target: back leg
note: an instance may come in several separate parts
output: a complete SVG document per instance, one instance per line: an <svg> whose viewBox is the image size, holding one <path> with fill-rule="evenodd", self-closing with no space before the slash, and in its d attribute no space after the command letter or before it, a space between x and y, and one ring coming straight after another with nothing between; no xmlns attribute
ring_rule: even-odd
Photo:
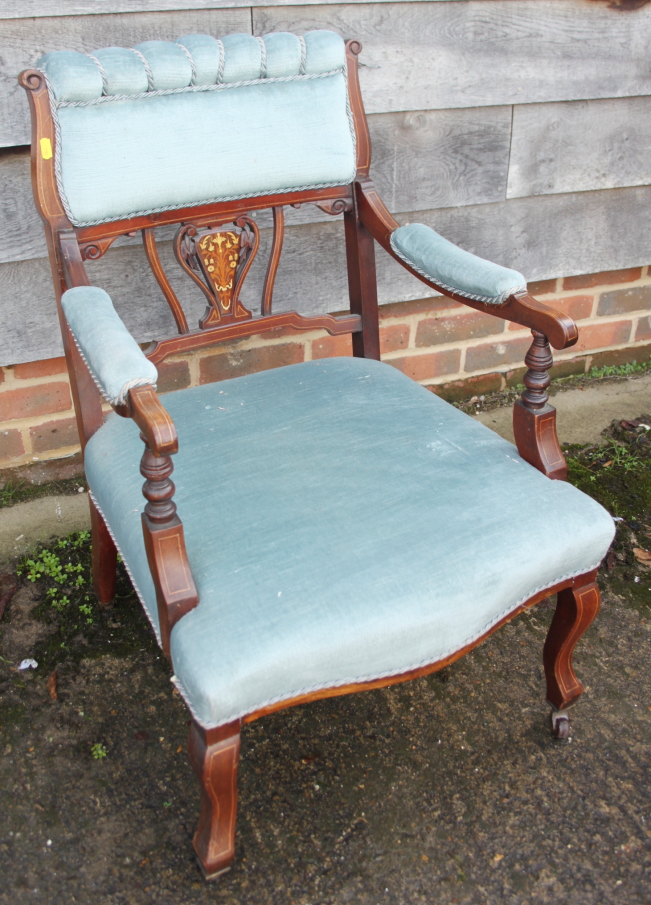
<svg viewBox="0 0 651 905"><path fill-rule="evenodd" d="M102 608L109 609L115 596L116 582L117 550L103 518L89 494L92 532L92 565L94 588Z"/></svg>
<svg viewBox="0 0 651 905"><path fill-rule="evenodd" d="M552 725L554 736L566 739L569 731L569 719L566 710L577 701L583 691L583 687L573 670L571 659L575 646L597 614L600 604L599 590L594 580L596 572L576 578L573 586L560 591L557 596L557 606L543 650L543 661L547 684L547 699L552 707Z"/></svg>
<svg viewBox="0 0 651 905"><path fill-rule="evenodd" d="M230 869L235 853L234 843L237 806L237 778L240 744L240 723L236 722L214 729L204 729L193 720L191 727L188 748L190 761L201 786L201 811L193 843L204 877L208 880L213 879Z"/></svg>

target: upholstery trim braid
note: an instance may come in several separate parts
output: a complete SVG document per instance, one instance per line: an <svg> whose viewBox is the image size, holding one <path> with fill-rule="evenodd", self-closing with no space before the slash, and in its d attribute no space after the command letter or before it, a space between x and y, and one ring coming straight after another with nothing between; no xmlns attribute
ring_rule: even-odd
<svg viewBox="0 0 651 905"><path fill-rule="evenodd" d="M182 44L180 40L175 41L181 48L185 54L190 64L192 73L191 81L189 87L195 87L196 83L196 65L193 57L189 50Z"/></svg>
<svg viewBox="0 0 651 905"><path fill-rule="evenodd" d="M102 80L102 84L103 88L102 95L104 96L108 95L109 91L108 86L108 79L106 71L100 60L92 54L88 53L85 55L94 62L97 67L100 73Z"/></svg>
<svg viewBox="0 0 651 905"><path fill-rule="evenodd" d="M213 729L243 718L249 714L284 701L289 701L297 697L330 688L338 688L351 684L366 683L407 673L433 664L445 659L470 644L478 640L507 615L515 610L526 601L540 592L599 567L601 560L588 569L584 569L563 575L547 585L537 587L506 608L472 635L466 638L461 644L455 645L434 660L426 659L389 672L351 677L333 682L326 682L298 689L291 693L270 698L261 702L254 707L250 707L229 716L215 723L206 723L202 721L193 707L187 692L175 673L170 680L176 687L195 720L205 729Z"/></svg>
<svg viewBox="0 0 651 905"><path fill-rule="evenodd" d="M409 257L396 247L394 240L394 234L397 230L396 229L390 238L391 247L395 255L403 261L412 269L425 278L430 282L443 289L457 294L469 299L498 306L503 305L514 292L526 290L526 282L521 285L514 288L497 296L489 296L472 293L455 286L450 285L442 280L435 274L428 272L418 265ZM462 249L457 250L463 253ZM493 265L497 267L500 265Z"/></svg>
<svg viewBox="0 0 651 905"><path fill-rule="evenodd" d="M222 82L210 85L193 85L180 88L164 89L155 89L131 95L103 95L88 101L61 101L56 99L53 92L50 93L52 106L56 109L70 107L88 107L109 102L120 101L130 101L162 96L198 92L220 91L263 84L281 83L299 80L304 81L325 78L340 74L346 76L346 68L340 67L326 72L273 77L262 77L234 82ZM47 79L47 75L42 69L38 71Z"/></svg>
<svg viewBox="0 0 651 905"><path fill-rule="evenodd" d="M68 107L87 107L114 101L131 101L163 96L216 91L259 85L270 85L294 81L308 81L342 75L345 83L345 108L352 144L352 154L353 166L348 178L341 180L306 184L298 186L290 186L273 190L274 195L314 189L329 188L348 184L354 178L356 170L356 134L348 90L347 70L343 67L326 72L248 80L230 83L219 82L213 85L191 86L179 89L165 89L140 93L136 95L104 95L94 100L85 102L60 102L56 98L50 81L45 70L39 70L43 77L48 91L55 135L54 160L54 172L61 203L68 218L74 226L91 226L188 207L249 198L263 197L270 194L269 190L215 196L196 202L187 202L135 210L104 218L82 220L75 216L64 188L62 168L62 137L58 109ZM223 78L224 56L222 47L220 63L220 73Z"/></svg>

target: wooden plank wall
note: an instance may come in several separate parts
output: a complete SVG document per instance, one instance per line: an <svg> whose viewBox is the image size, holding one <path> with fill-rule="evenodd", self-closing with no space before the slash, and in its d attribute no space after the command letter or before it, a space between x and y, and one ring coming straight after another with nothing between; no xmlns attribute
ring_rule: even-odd
<svg viewBox="0 0 651 905"><path fill-rule="evenodd" d="M650 263L651 75L647 57L651 39L651 4L634 10L617 9L604 0L381 0L350 3L225 0L5 0L0 7L0 251L0 304L5 329L0 336L0 364L12 364L61 354L41 226L33 208L29 177L27 102L15 76L52 48L88 51L107 45L130 45L146 39L172 40L184 33L296 31L326 27L363 41L361 79L373 139L375 179L384 198L401 222L423 221L466 249L522 271L529 280L623 268ZM276 309L298 307L308 313L346 308L342 224L311 208L289 214L286 247L276 290ZM173 328L161 296L148 271L139 244L128 240L92 268L93 279L110 291L129 328L142 341ZM388 303L427 295L425 288L378 251L381 302ZM177 286L194 316L204 305L182 278ZM260 258L252 272L246 298L253 303L265 269ZM263 228L262 258L269 237Z"/></svg>

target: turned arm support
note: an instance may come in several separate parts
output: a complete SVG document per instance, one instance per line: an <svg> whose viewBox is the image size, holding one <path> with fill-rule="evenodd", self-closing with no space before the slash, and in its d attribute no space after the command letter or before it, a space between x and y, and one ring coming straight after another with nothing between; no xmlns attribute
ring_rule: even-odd
<svg viewBox="0 0 651 905"><path fill-rule="evenodd" d="M143 532L148 560L156 590L162 649L169 657L171 629L182 617L197 606L199 598L189 564L182 525L173 498L175 487L171 479L173 468L171 456L178 451L178 440L174 423L162 404L153 386L148 385L131 388L128 393L126 409L141 430L141 438L145 444L140 470L144 478L143 493L147 501L142 517Z"/></svg>
<svg viewBox="0 0 651 905"><path fill-rule="evenodd" d="M373 237L389 254L418 279L457 301L491 315L522 325L545 335L556 349L565 349L575 344L578 338L578 331L572 319L528 295L525 279L519 273L490 263L458 248L421 223L401 228L385 206L371 181L366 180L355 183L357 208L361 221Z"/></svg>
<svg viewBox="0 0 651 905"><path fill-rule="evenodd" d="M175 487L170 478L173 468L171 457L178 449L178 440L174 423L156 393L157 370L145 356L118 316L107 293L96 287L80 286L67 290L62 297L62 307L76 346L101 392L121 415L129 415L139 427L145 446L140 469L144 478L143 493L147 501L142 517L143 531L148 560L156 590L162 648L169 655L171 630L178 620L198 604L198 596L189 565L182 526L173 498Z"/></svg>
<svg viewBox="0 0 651 905"><path fill-rule="evenodd" d="M556 429L556 411L548 402L549 371L553 362L549 342L557 349L565 349L575 344L578 338L578 330L571 318L539 302L528 294L524 278L519 273L490 263L456 247L422 224L401 227L386 208L370 179L355 184L357 209L362 223L377 242L417 278L458 301L489 314L531 328L534 341L525 358L527 369L524 378L525 390L514 406L513 423L514 435L519 455L551 479L565 479L567 466L559 444Z"/></svg>

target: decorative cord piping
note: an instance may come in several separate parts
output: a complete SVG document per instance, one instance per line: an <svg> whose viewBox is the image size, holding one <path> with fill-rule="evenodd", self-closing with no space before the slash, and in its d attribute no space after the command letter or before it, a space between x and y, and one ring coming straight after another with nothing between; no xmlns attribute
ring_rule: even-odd
<svg viewBox="0 0 651 905"><path fill-rule="evenodd" d="M299 73L301 75L305 75L306 71L306 65L307 51L306 44L305 40L303 36L298 36L300 42L301 48L301 55Z"/></svg>
<svg viewBox="0 0 651 905"><path fill-rule="evenodd" d="M391 247L396 255L418 273L429 281L434 283L442 288L467 298L489 304L500 305L505 303L511 295L526 288L526 284L515 287L495 297L490 297L473 294L455 287L449 286L438 279L432 274L428 273L418 266L395 246L392 233L390 240Z"/></svg>
<svg viewBox="0 0 651 905"><path fill-rule="evenodd" d="M538 587L501 612L478 631L461 642L433 659L427 658L416 663L387 672L365 676L342 679L335 682L326 682L313 685L285 694L275 696L216 722L204 723L190 702L188 695L178 676L174 675L170 679L179 692L195 720L205 729L212 729L240 719L255 711L311 693L330 688L338 688L346 685L371 682L383 678L387 678L435 664L462 649L480 638L507 615L536 594L561 582L578 576L597 568L601 559L595 565L566 574L552 582Z"/></svg>
<svg viewBox="0 0 651 905"><path fill-rule="evenodd" d="M344 66L336 69L320 73L303 74L243 80L236 82L220 82L209 85L198 85L169 89L157 89L130 95L113 95L103 96L87 101L59 101L55 99L55 108L76 107L87 107L102 103L117 101L129 101L184 93L216 91L244 87L261 84L274 84L297 80L308 80L325 78L341 74L347 76Z"/></svg>
<svg viewBox="0 0 651 905"><path fill-rule="evenodd" d="M87 52L86 56L94 62L98 69L100 73L102 80L102 85L103 87L102 92L103 96L108 96L108 79L107 74L100 60L93 55Z"/></svg>
<svg viewBox="0 0 651 905"><path fill-rule="evenodd" d="M196 67L195 62L189 50L177 39L176 43L184 52L190 64L191 68L191 76L190 87L194 87L196 83Z"/></svg>
<svg viewBox="0 0 651 905"><path fill-rule="evenodd" d="M120 392L116 398L111 398L107 393L104 387L95 373L89 362L69 324L68 325L70 332L76 347L93 380L103 397L112 405L122 405L126 403L126 397L128 392L135 387L144 386L152 386L156 388L156 382L149 378L134 378L126 382L121 388Z"/></svg>
<svg viewBox="0 0 651 905"><path fill-rule="evenodd" d="M333 76L341 74L345 82L346 111L352 143L352 157L356 162L356 135L348 88L348 74L345 66L325 73L309 74L250 80L233 83L221 83L205 86L194 86L177 89L164 89L132 95L103 96L88 102L72 102L58 101L45 71L39 70L45 81L49 97L55 134L54 163L54 172L61 203L68 218L74 226L94 226L139 216L143 216L190 207L264 196L270 194L269 190L214 198L122 214L116 216L88 221L80 221L74 215L64 190L61 160L61 133L58 112L59 107L87 107L103 102L126 100L145 99L157 96L204 91L222 90L258 84L272 84L301 79L308 80ZM319 183L294 187L278 190L274 193L281 194L346 185L354 179L356 168L355 162L349 178L340 182ZM223 77L224 54L223 42L219 41L221 52L220 72Z"/></svg>
<svg viewBox="0 0 651 905"><path fill-rule="evenodd" d="M137 55L143 64L146 73L148 84L148 92L154 91L154 78L153 73L147 60L145 56L141 52L134 48L130 48L133 53ZM135 95L132 97L137 97L140 95Z"/></svg>
<svg viewBox="0 0 651 905"><path fill-rule="evenodd" d="M157 643L161 646L162 641L159 627L154 621L145 602L144 597L140 591L130 568L127 560L117 541L115 536L108 523L101 508L92 492L89 488L89 494L96 508L103 520L109 534L124 565L133 587L140 601L146 616L150 623L156 637Z"/></svg>
<svg viewBox="0 0 651 905"><path fill-rule="evenodd" d="M261 53L260 68L260 79L267 79L267 59L266 46L263 38L258 36L256 39L260 46Z"/></svg>
<svg viewBox="0 0 651 905"><path fill-rule="evenodd" d="M222 84L223 82L225 66L225 48L222 41L220 39L216 39L219 46L220 59L217 76L217 84Z"/></svg>
<svg viewBox="0 0 651 905"><path fill-rule="evenodd" d="M502 619L538 593L559 583L591 571L599 566L600 560L595 565L563 575L550 583L539 586L491 619L477 632L433 659L427 658L416 663L386 672L338 680L334 682L324 682L274 697L241 711L215 723L204 723L190 702L187 692L177 675L173 675L170 680L174 685L185 702L188 709L197 722L205 729L213 729L238 720L257 710L262 710L267 707L327 688L340 688L344 685L354 685L366 682L373 682L377 679L387 679L413 670L432 665L454 654L480 638Z"/></svg>

